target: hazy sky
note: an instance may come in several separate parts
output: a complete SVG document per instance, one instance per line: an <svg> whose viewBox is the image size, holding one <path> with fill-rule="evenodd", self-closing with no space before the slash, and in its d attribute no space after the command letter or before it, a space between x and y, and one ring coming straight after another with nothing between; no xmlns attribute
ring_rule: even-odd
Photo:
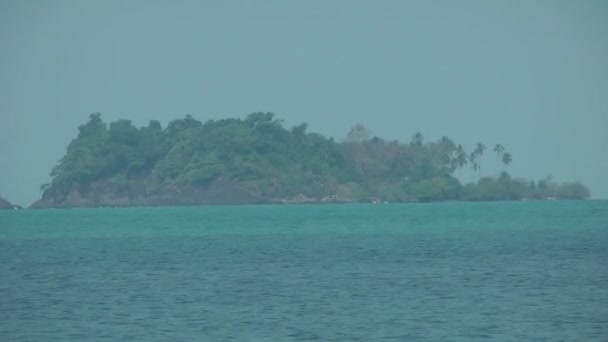
<svg viewBox="0 0 608 342"><path fill-rule="evenodd" d="M341 139L353 123L362 122L377 136L406 141L418 130L430 141L446 135L470 148L479 140L489 146L499 141L514 155L511 174L537 179L551 174L556 180L581 180L590 187L594 196L608 199L608 1L386 1L220 1L56 1L0 0L0 194L19 204L28 205L40 196L39 185L49 181L49 173L90 113L101 112L106 122L125 117L140 126L155 118L164 123L189 113L200 120L239 116L258 111L273 111L289 125L307 122L310 130ZM482 172L490 175L500 169L491 151L482 161Z"/></svg>

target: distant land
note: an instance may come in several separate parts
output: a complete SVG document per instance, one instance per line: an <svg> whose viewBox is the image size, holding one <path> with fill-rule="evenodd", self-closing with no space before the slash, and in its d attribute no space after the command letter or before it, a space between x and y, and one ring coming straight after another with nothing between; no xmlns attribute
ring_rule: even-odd
<svg viewBox="0 0 608 342"><path fill-rule="evenodd" d="M373 135L361 124L354 125L342 142L307 131L307 123L288 128L273 114L258 112L242 118L211 120L203 123L190 116L170 122L164 129L158 121L151 121L147 127L135 127L128 119L105 124L99 113L91 114L88 121L79 127L79 134L69 144L65 155L52 170L50 183L42 185L43 197L30 206L34 208L232 204L280 203L407 202L569 199L588 199L591 193L580 181L559 183L548 178L535 181L509 176L508 168L514 157L499 143L488 145L479 142L470 152L446 136L437 141L425 142L422 133L415 133L410 142L388 141ZM504 172L493 176L483 175L481 158L485 153L504 165ZM468 167L475 181L463 185L455 176Z"/></svg>
<svg viewBox="0 0 608 342"><path fill-rule="evenodd" d="M13 204L7 200L1 197L0 198L0 210L5 209L21 209L21 207L17 205Z"/></svg>

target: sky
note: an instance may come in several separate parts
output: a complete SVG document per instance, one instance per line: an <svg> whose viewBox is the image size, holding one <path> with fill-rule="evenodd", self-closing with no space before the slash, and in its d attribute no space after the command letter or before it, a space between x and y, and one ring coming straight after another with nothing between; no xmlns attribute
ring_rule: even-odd
<svg viewBox="0 0 608 342"><path fill-rule="evenodd" d="M311 131L341 139L353 124L362 123L376 136L407 141L419 130L428 141L446 135L471 150L478 141L490 146L501 142L513 156L510 174L537 180L550 175L557 181L580 180L590 188L594 198L608 198L608 1L529 0L499 1L391 1L319 0L305 1L160 1L0 0L0 195L25 207L40 197L40 185L50 181L49 173L90 113L100 112L107 123L122 117L144 126L153 118L164 124L189 114L202 121L243 116L256 111L273 112L289 126L307 122ZM482 172L490 176L502 169L490 150L482 161Z"/></svg>

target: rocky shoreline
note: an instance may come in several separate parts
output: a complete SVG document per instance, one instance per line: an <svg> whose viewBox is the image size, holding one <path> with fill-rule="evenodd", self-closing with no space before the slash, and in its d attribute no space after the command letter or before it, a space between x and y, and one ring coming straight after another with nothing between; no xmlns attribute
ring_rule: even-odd
<svg viewBox="0 0 608 342"><path fill-rule="evenodd" d="M183 206L210 205L245 205L268 204L311 204L334 203L351 203L355 202L376 203L380 203L380 200L372 199L348 199L335 196L330 196L322 198L313 198L301 195L285 198L270 198L251 196L232 196L235 194L228 194L212 198L208 195L195 191L188 194L168 192L145 196L136 197L100 195L92 196L84 196L75 190L66 198L62 200L52 199L41 199L33 203L29 208L33 209L58 208L131 207Z"/></svg>
<svg viewBox="0 0 608 342"><path fill-rule="evenodd" d="M321 198L310 197L302 194L281 198L275 198L267 197L247 191L230 182L220 182L205 189L187 188L172 188L150 193L144 191L135 193L99 191L83 191L75 189L66 196L46 196L30 205L29 209L64 208L145 207L176 206L221 205L247 205L270 204L319 204L370 203L374 204L385 203L404 203L421 202L414 198L407 200L389 200L378 197L354 197L335 195L326 196ZM0 204L0 208L7 209L23 209L4 200ZM541 200L557 200L553 197L545 198L531 198L515 199L512 201ZM468 200L446 200L450 202ZM423 202L444 202L446 201L424 201ZM476 200L480 201L493 201L491 200Z"/></svg>
<svg viewBox="0 0 608 342"><path fill-rule="evenodd" d="M45 193L41 199L33 203L29 208L35 209L44 208L102 207L129 207L152 206L178 206L201 205L237 205L260 204L297 204L371 202L376 199L359 199L347 198L336 195L316 198L300 194L293 196L278 198L269 197L249 190L232 181L226 180L216 180L204 188L186 187L169 187L159 190L152 191L144 183L134 184L118 189L105 182L98 182L89 187L75 187L66 196L52 193Z"/></svg>

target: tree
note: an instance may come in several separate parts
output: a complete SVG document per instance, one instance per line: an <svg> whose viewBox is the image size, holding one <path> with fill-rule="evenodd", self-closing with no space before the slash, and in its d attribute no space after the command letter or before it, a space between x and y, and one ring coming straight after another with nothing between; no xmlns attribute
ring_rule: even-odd
<svg viewBox="0 0 608 342"><path fill-rule="evenodd" d="M456 150L456 155L455 160L456 164L460 171L459 170L460 174L464 166L466 166L466 165L468 161L467 154L462 145L458 145L457 149Z"/></svg>
<svg viewBox="0 0 608 342"><path fill-rule="evenodd" d="M162 131L162 127L160 122L157 120L150 120L149 122L148 129L151 131L157 132L161 132Z"/></svg>
<svg viewBox="0 0 608 342"><path fill-rule="evenodd" d="M78 127L79 133L77 139L84 140L90 140L87 142L93 143L97 143L101 140L105 139L105 135L107 131L107 125L102 121L100 113L94 113L89 115L89 121L85 124Z"/></svg>
<svg viewBox="0 0 608 342"><path fill-rule="evenodd" d="M586 199L590 197L590 191L583 185L579 182L566 182L568 183L563 183L556 186L555 192L555 196L557 199L578 200Z"/></svg>
<svg viewBox="0 0 608 342"><path fill-rule="evenodd" d="M183 119L179 119L171 121L168 125L166 129L167 133L168 133L170 138L178 138L176 137L184 132L184 131L198 128L202 126L201 122L195 119L189 114Z"/></svg>
<svg viewBox="0 0 608 342"><path fill-rule="evenodd" d="M365 141L369 140L370 135L370 131L362 124L358 123L352 127L348 133L346 138L346 142L351 143L361 143Z"/></svg>
<svg viewBox="0 0 608 342"><path fill-rule="evenodd" d="M110 124L109 131L109 135L110 141L115 143L134 146L138 143L139 135L139 129L133 125L130 120L118 120Z"/></svg>
<svg viewBox="0 0 608 342"><path fill-rule="evenodd" d="M423 146L423 137L422 133L418 132L416 132L413 137L410 143L410 146L414 147L419 148Z"/></svg>
<svg viewBox="0 0 608 342"><path fill-rule="evenodd" d="M449 175L453 173L456 169L458 167L456 159L456 153L457 149L456 145L449 137L443 136L439 142L440 156L440 163L444 165L442 165L442 169L444 169L444 174Z"/></svg>
<svg viewBox="0 0 608 342"><path fill-rule="evenodd" d="M306 132L308 125L305 123L300 124L300 125L292 127L291 131L295 138L299 141L301 141L304 137L306 134Z"/></svg>
<svg viewBox="0 0 608 342"><path fill-rule="evenodd" d="M480 167L478 161L477 163L478 154L475 152L477 151L474 151L470 153L469 158L469 162L473 171L474 174L480 170Z"/></svg>
<svg viewBox="0 0 608 342"><path fill-rule="evenodd" d="M506 168L512 161L512 154L507 152L502 155L502 161Z"/></svg>
<svg viewBox="0 0 608 342"><path fill-rule="evenodd" d="M474 156L475 154L474 163L474 169L478 169L476 170L479 174L481 171L481 166L479 162L477 161L478 159L479 158L483 156L486 146L482 143L477 143L476 147L473 152Z"/></svg>
<svg viewBox="0 0 608 342"><path fill-rule="evenodd" d="M107 146L108 134L108 130L106 124L102 121L100 113L94 113L89 115L89 121L85 124L78 127L79 132L77 137L71 141L68 146L66 154L53 169L50 176L56 179L55 184L70 184L87 182L103 174L106 163L106 159L105 147ZM52 188L53 182L51 184L48 188Z"/></svg>
<svg viewBox="0 0 608 342"><path fill-rule="evenodd" d="M479 157L483 156L484 152L486 148L484 144L482 143L477 143L476 147L474 151L477 155Z"/></svg>
<svg viewBox="0 0 608 342"><path fill-rule="evenodd" d="M498 155L496 156L500 159L501 158L503 153L504 153L505 149L501 144L498 143L494 145L493 151Z"/></svg>

